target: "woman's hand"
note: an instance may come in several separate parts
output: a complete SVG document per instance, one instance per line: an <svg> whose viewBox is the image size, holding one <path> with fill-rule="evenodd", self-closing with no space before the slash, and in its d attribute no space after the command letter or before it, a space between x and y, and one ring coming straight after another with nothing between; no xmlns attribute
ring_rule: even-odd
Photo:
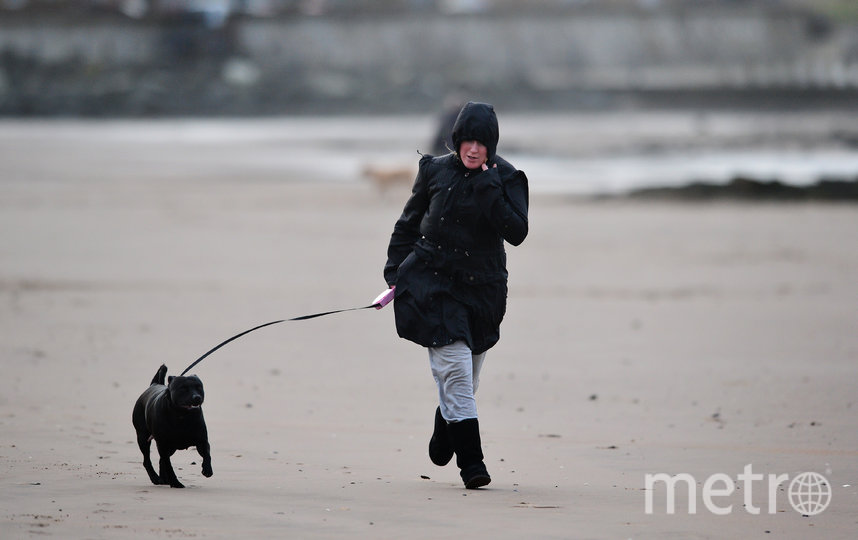
<svg viewBox="0 0 858 540"><path fill-rule="evenodd" d="M484 162L481 166L482 170L484 171L488 170L487 162ZM497 163L493 164L493 168L497 168Z"/></svg>

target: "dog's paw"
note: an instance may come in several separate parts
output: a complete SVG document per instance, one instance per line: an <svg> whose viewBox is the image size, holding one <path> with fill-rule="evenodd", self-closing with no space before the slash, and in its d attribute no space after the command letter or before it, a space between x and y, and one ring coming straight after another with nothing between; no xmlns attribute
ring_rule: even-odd
<svg viewBox="0 0 858 540"><path fill-rule="evenodd" d="M170 483L170 487L173 488L185 488L185 487L182 483L177 480L177 481Z"/></svg>
<svg viewBox="0 0 858 540"><path fill-rule="evenodd" d="M207 477L211 477L213 475L213 471L211 467L204 467L203 466L202 471L203 476Z"/></svg>

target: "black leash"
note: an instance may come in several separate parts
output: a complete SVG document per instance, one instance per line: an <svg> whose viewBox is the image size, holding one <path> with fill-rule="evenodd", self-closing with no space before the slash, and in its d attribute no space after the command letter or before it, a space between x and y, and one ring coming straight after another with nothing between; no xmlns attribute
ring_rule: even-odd
<svg viewBox="0 0 858 540"><path fill-rule="evenodd" d="M374 308L379 309L384 306L387 302L376 302L374 304L362 307L342 309L300 316L289 319L279 320L265 323L240 333L222 342L204 354L185 369L180 376L182 376L208 356L227 344L253 331L272 325L284 322L306 320L333 314L350 311L354 311Z"/></svg>

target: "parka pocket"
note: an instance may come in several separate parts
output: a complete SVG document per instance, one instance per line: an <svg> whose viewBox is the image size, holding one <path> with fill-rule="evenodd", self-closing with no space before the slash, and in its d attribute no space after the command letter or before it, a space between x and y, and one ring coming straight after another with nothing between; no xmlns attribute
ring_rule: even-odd
<svg viewBox="0 0 858 540"><path fill-rule="evenodd" d="M397 293L406 288L408 284L408 278L409 274L413 269L416 264L425 264L419 258L413 250L402 262L397 269Z"/></svg>

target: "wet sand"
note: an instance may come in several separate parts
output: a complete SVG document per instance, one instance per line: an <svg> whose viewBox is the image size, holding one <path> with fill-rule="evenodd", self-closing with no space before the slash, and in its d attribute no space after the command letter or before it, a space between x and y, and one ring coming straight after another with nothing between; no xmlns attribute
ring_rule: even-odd
<svg viewBox="0 0 858 540"><path fill-rule="evenodd" d="M284 538L436 538L461 534L473 538L853 538L858 524L858 431L856 423L858 210L854 205L675 204L634 202L586 202L543 193L532 198L530 236L522 246L509 249L510 296L501 342L488 355L478 396L485 458L493 479L487 490L465 491L453 464L438 469L426 455L436 397L424 350L395 336L391 309L352 312L266 328L225 346L193 370L206 382L206 410L215 476L203 478L195 451L179 451L172 459L186 490L151 485L142 467L130 420L133 404L162 362L175 374L222 339L263 322L331 309L366 305L384 286L381 274L387 240L409 189L400 185L381 195L355 171L353 181L342 182L309 158L306 175L287 171L271 155L190 140L180 146L130 143L109 130L32 130L20 137L7 125L0 129L0 318L3 330L0 388L0 528L3 538ZM786 482L777 489L772 513L766 478L752 483L751 507L743 507L746 488L714 499L719 507L733 506L728 516L713 515L703 503L703 483L719 472L735 480L748 464L755 473L795 476L810 470L830 479L831 503L823 513L805 518L790 506ZM687 493L677 493L676 515L667 515L664 485L655 488L653 513L645 513L644 475L690 473L696 480L696 514L689 514ZM235 169L204 165L229 161Z"/></svg>

